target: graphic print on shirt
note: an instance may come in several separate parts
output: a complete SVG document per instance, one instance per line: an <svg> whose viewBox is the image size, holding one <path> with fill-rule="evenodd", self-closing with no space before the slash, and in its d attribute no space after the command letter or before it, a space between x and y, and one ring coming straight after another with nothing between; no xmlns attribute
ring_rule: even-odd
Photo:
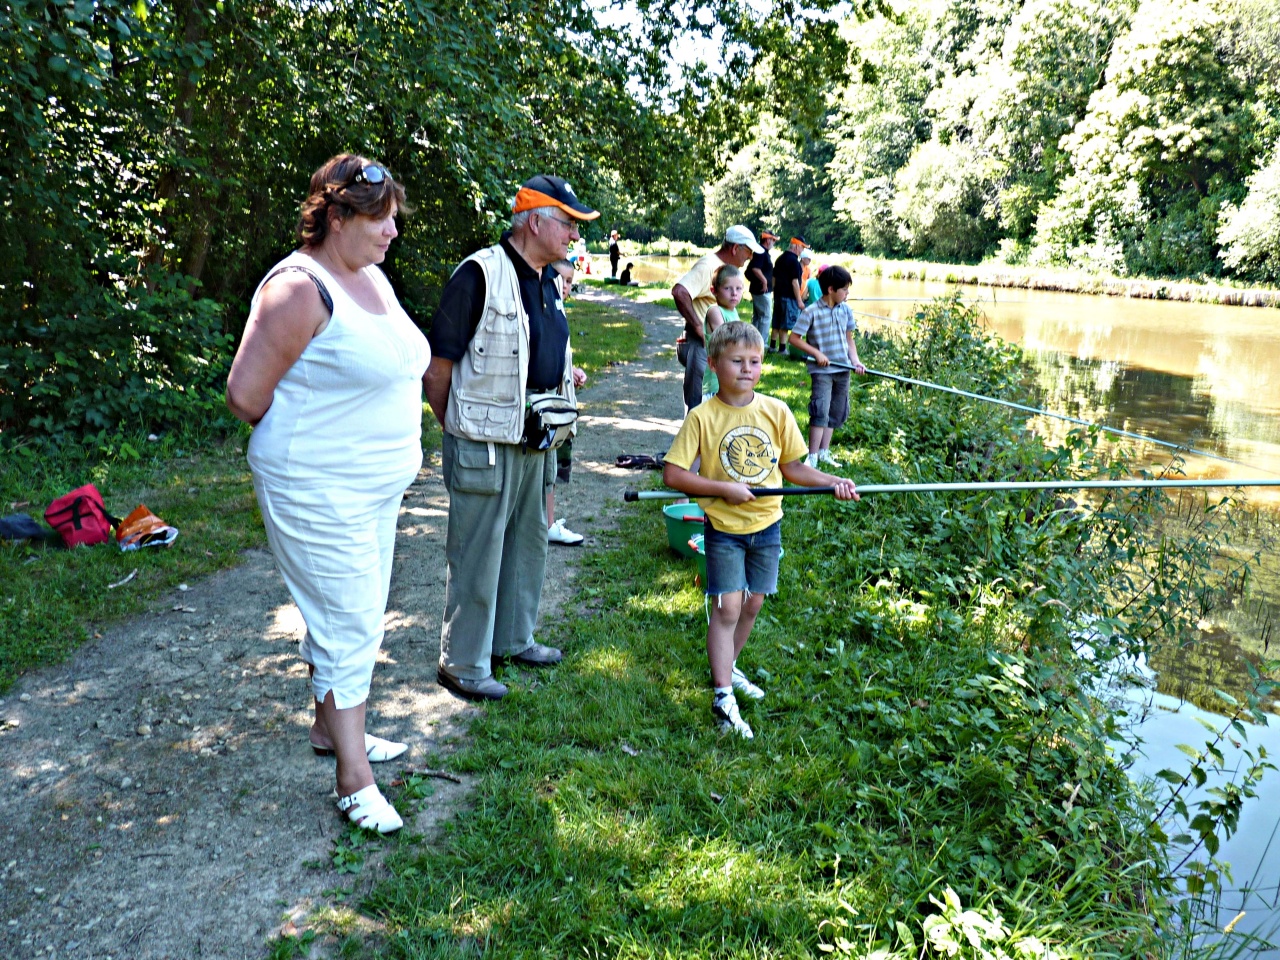
<svg viewBox="0 0 1280 960"><path fill-rule="evenodd" d="M720 444L719 456L722 467L734 481L749 484L760 484L769 476L777 462L777 455L769 436L763 429L752 425L741 425L726 433Z"/></svg>

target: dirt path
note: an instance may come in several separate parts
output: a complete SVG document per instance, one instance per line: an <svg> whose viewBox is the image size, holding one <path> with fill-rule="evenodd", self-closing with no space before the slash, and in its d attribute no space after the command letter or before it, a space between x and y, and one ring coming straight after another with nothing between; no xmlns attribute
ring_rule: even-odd
<svg viewBox="0 0 1280 960"><path fill-rule="evenodd" d="M66 665L26 676L0 704L0 958L260 958L268 937L305 924L313 908L332 902L334 888L366 889L377 877L376 861L355 878L335 873L330 858L344 824L332 803L333 763L314 756L307 743L311 701L304 668L296 654L302 623L266 551L250 551L241 565L168 597L149 613L110 629ZM453 749L476 708L452 697L434 683L444 585L443 545L448 504L436 462L425 467L403 502L384 646L370 699L369 730L410 742L409 766ZM558 490L557 512L595 548L608 537L624 486L638 475L612 466L617 454L664 452L682 414L679 371L671 355L679 323L673 312L587 290L582 298L613 304L644 320L646 336L639 361L617 366L582 392L583 417L571 484ZM550 623L568 596L580 549L552 547L541 619ZM466 797L467 784L438 780L438 790L396 843L427 834ZM404 764L375 767L384 788Z"/></svg>

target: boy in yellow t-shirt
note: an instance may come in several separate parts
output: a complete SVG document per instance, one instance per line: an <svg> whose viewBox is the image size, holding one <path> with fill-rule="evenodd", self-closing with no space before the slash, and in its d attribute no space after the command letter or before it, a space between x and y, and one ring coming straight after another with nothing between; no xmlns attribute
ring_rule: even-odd
<svg viewBox="0 0 1280 960"><path fill-rule="evenodd" d="M697 498L707 516L704 543L707 566L706 594L716 598L708 624L707 649L714 692L712 713L722 733L732 731L750 740L754 731L740 715L734 691L758 700L765 695L735 664L762 607L765 595L776 592L781 545L779 524L783 513L780 497L755 498L751 487L781 487L782 481L805 486L831 485L838 500L859 500L853 481L821 472L804 461L809 449L789 408L782 401L754 392L761 375L764 342L753 324L732 321L718 328L707 343L708 363L720 379L717 395L690 411L665 458L664 483ZM691 469L701 458L697 474Z"/></svg>

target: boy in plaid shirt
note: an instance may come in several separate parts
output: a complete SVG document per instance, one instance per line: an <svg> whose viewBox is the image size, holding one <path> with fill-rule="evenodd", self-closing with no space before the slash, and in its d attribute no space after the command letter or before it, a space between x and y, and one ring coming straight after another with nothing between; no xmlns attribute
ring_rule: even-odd
<svg viewBox="0 0 1280 960"><path fill-rule="evenodd" d="M849 414L850 368L862 375L866 370L859 359L854 338L857 326L853 313L846 303L852 281L850 273L839 265L827 267L817 275L823 298L804 310L789 336L789 345L809 355L807 363L811 381L811 397L809 405L809 455L806 461L811 467L821 463L834 467L842 465L832 457L829 448L834 430L845 423Z"/></svg>

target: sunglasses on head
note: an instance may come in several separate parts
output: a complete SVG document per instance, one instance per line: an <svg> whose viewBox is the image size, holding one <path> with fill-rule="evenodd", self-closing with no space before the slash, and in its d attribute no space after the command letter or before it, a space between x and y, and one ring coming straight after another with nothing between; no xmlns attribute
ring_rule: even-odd
<svg viewBox="0 0 1280 960"><path fill-rule="evenodd" d="M392 179L389 173L382 166L375 164L368 164L355 173L345 186L349 187L360 183L379 184L387 180Z"/></svg>

